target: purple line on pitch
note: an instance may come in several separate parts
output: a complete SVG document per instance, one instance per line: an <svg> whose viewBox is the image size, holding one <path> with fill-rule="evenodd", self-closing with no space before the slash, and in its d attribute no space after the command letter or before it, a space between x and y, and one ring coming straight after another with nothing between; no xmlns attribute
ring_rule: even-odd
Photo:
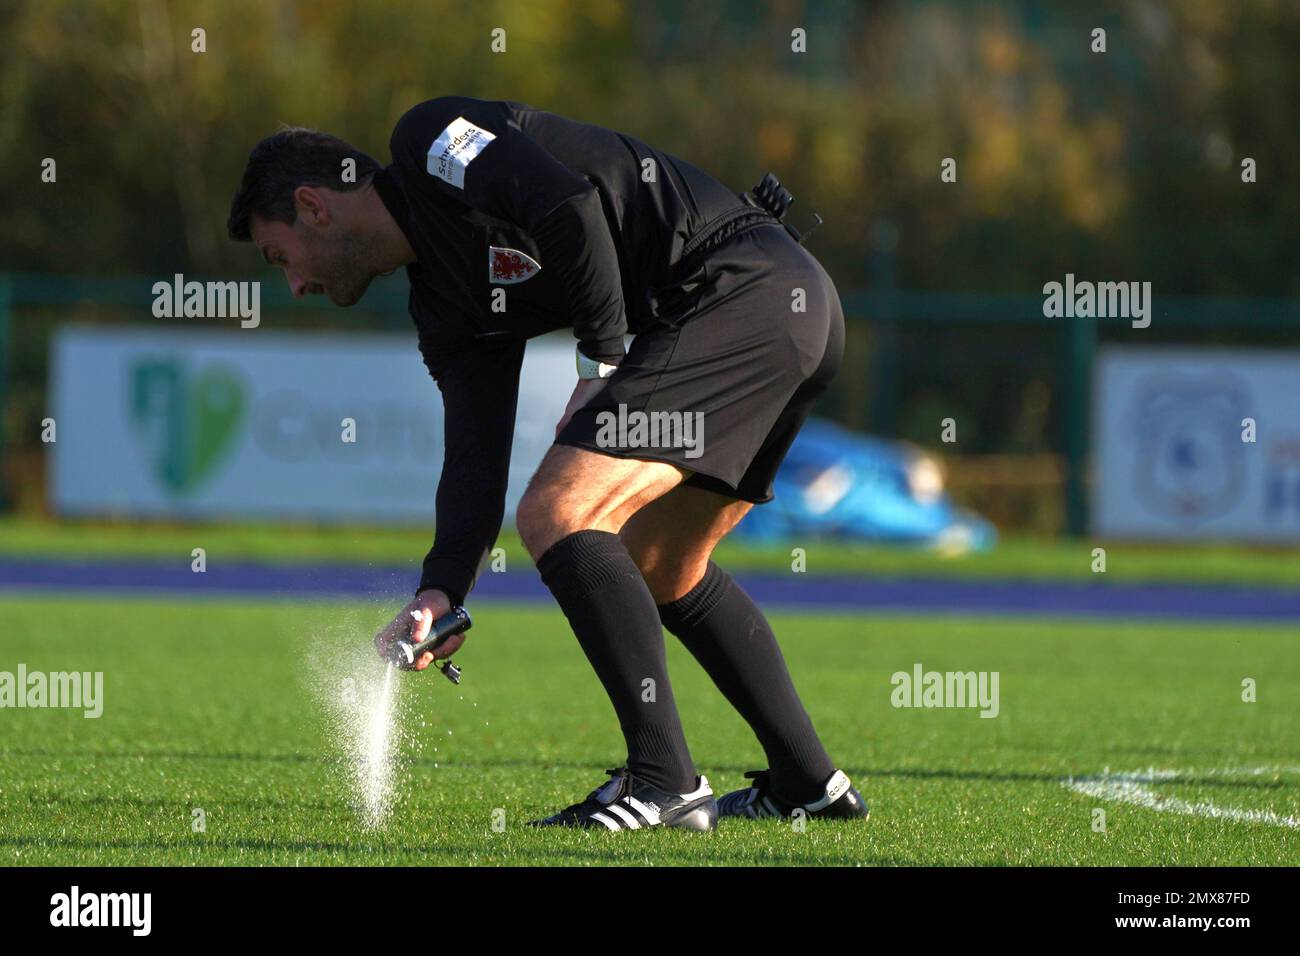
<svg viewBox="0 0 1300 956"><path fill-rule="evenodd" d="M1036 581L870 578L841 575L736 575L755 600L766 605L877 611L1125 617L1146 616L1300 621L1300 591L1183 584L1146 584L1138 585ZM176 562L136 561L106 562L0 558L0 590L22 591L157 592L214 596L257 595L283 597L370 597L392 599L412 594L419 573L416 567L361 566L332 564L298 565L211 562L206 573L192 573L187 558ZM495 599L550 601L549 594L533 570L483 574L470 600Z"/></svg>

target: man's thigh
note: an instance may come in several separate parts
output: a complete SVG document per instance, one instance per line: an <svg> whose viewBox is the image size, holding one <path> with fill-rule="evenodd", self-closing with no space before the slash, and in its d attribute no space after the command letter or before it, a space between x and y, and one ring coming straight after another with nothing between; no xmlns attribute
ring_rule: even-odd
<svg viewBox="0 0 1300 956"><path fill-rule="evenodd" d="M639 510L681 483L688 473L676 466L664 462L615 457L571 446L553 445L548 451L521 500L517 514L518 529L526 547L535 560L560 538L581 530L598 530L618 533L629 518Z"/></svg>

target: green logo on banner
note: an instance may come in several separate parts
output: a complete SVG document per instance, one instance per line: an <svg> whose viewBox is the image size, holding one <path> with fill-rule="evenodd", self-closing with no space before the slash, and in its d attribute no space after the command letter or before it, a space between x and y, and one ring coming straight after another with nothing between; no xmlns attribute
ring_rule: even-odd
<svg viewBox="0 0 1300 956"><path fill-rule="evenodd" d="M192 377L175 358L134 362L130 372L130 411L132 421L150 443L152 455L151 467L163 486L176 495L190 494L207 478L230 448L242 421L245 409L244 386L234 369L217 366L207 368Z"/></svg>

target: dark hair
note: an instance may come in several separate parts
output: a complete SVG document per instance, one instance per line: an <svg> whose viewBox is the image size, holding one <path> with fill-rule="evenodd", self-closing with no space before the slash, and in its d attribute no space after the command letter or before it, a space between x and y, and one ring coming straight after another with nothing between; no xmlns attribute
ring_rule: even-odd
<svg viewBox="0 0 1300 956"><path fill-rule="evenodd" d="M337 137L310 128L286 127L259 142L251 152L239 187L232 200L227 228L230 238L237 241L251 241L251 216L268 221L290 223L296 220L293 192L299 185L325 187L339 191L352 191L367 185L380 167L376 160ZM356 163L356 182L346 182L341 177L344 159L354 159Z"/></svg>

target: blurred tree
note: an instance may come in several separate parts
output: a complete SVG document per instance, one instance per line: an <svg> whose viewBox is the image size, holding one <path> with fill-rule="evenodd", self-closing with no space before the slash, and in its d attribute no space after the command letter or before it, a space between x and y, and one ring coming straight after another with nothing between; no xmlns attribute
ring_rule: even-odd
<svg viewBox="0 0 1300 956"><path fill-rule="evenodd" d="M1300 100L1300 4L1285 2L1106 0L1089 5L823 0L636 3L631 0L387 0L381 3L324 0L9 0L0 10L0 269L68 273L273 275L223 234L228 202L251 144L284 122L329 129L386 161L388 132L404 110L427 97L450 93L513 99L633 133L708 170L739 191L772 168L799 198L791 217L803 224L818 210L827 220L810 243L845 292L868 285L870 224L886 219L898 228L896 271L901 288L1039 294L1044 281L1075 275L1152 281L1158 293L1296 296L1295 211L1300 203L1300 159L1293 105ZM899 376L907 390L898 422L928 422L931 401L968 409L983 450L1053 446L1048 414L1020 415L1014 407L1031 383L1052 381L1054 351L1043 330L934 327L903 334ZM830 403L860 421L862 366L846 367ZM1242 183L1239 163L1248 155L1258 164L1258 183ZM57 184L39 181L45 157L58 160ZM1107 29L1107 53L1090 51L1091 29ZM943 159L956 160L956 183L939 178ZM206 30L206 52L192 52L191 30ZM791 48L794 29L805 30L806 53ZM495 29L505 30L505 53L491 49Z"/></svg>

